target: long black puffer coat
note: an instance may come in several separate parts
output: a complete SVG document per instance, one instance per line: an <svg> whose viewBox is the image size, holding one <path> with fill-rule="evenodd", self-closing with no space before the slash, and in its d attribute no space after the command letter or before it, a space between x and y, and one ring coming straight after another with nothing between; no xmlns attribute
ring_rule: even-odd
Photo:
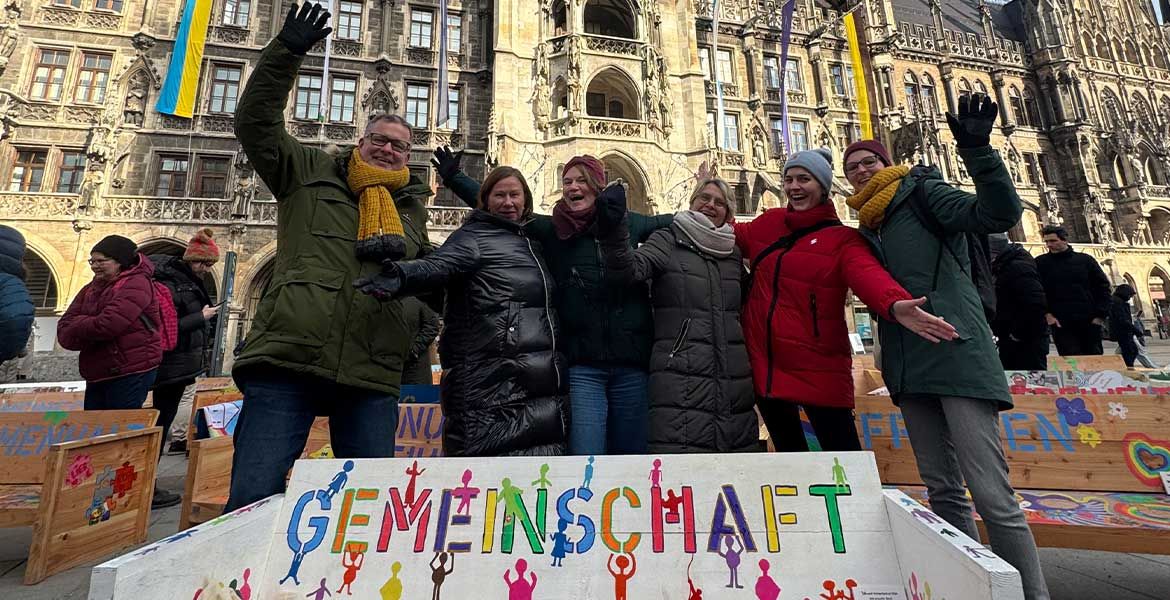
<svg viewBox="0 0 1170 600"><path fill-rule="evenodd" d="M697 249L682 232L677 220L669 228L656 231L631 256L620 250L616 253L607 252L606 262L616 277L631 277L637 281L652 280L651 298L654 323L654 338L650 362L648 450L653 453L709 453L759 450L759 428L752 383L752 373L740 320L743 268L742 255L737 247L726 258L716 258ZM632 270L619 263L632 256Z"/></svg>
<svg viewBox="0 0 1170 600"><path fill-rule="evenodd" d="M448 296L439 351L444 369L449 369L441 381L441 399L445 420L443 448L446 456L560 455L566 452L569 427L567 370L560 346L557 316L552 304L555 285L541 256L539 243L522 235L521 225L475 209L463 226L427 258L398 263L403 285L399 295L413 295L444 287Z"/></svg>
<svg viewBox="0 0 1170 600"><path fill-rule="evenodd" d="M158 369L155 386L164 385L186 381L192 382L204 369L204 351L209 339L209 322L203 318L202 308L211 304L210 297L201 278L192 271L187 263L178 257L167 255L153 255L148 258L155 264L154 279L164 284L171 292L178 318L178 340L175 348L165 353Z"/></svg>

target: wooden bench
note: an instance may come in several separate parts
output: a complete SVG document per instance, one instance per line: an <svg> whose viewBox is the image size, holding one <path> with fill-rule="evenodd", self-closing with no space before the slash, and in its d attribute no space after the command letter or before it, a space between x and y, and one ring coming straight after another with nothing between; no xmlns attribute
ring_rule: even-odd
<svg viewBox="0 0 1170 600"><path fill-rule="evenodd" d="M1049 355L1048 360L1048 370L1059 371L1095 371L1112 370L1124 372L1127 368L1122 357L1116 354L1106 354L1102 355L1070 356Z"/></svg>
<svg viewBox="0 0 1170 600"><path fill-rule="evenodd" d="M180 531L220 516L228 498L234 449L232 436L189 440L189 459L179 525ZM399 418L396 436L396 457L426 457L441 456L442 412L439 404L405 404L399 404ZM314 422L301 458L332 458L327 417L318 417Z"/></svg>
<svg viewBox="0 0 1170 600"><path fill-rule="evenodd" d="M0 412L42 412L65 411L78 411L83 410L84 400L84 392L19 392L13 393L0 394Z"/></svg>
<svg viewBox="0 0 1170 600"><path fill-rule="evenodd" d="M33 526L33 538L23 583L34 584L51 575L146 541L162 429L153 426L158 414L155 409L111 411L0 412L0 527Z"/></svg>
<svg viewBox="0 0 1170 600"><path fill-rule="evenodd" d="M1127 552L1170 554L1170 496L1165 495L1158 473L1170 470L1170 397L1139 394L1096 395L1014 395L1015 410L1000 413L1000 433L1012 480L1039 545ZM911 496L925 501L925 493L901 415L888 396L858 395L857 401L857 428L863 447L874 451L883 484L900 487ZM881 376L867 373L871 384Z"/></svg>

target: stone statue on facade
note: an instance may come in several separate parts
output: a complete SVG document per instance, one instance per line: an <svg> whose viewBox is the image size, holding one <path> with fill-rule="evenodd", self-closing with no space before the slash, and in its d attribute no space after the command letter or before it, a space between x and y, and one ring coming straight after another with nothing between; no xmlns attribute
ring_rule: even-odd
<svg viewBox="0 0 1170 600"><path fill-rule="evenodd" d="M105 180L104 165L93 164L87 169L79 190L78 206L83 208L96 206L100 198L103 185Z"/></svg>
<svg viewBox="0 0 1170 600"><path fill-rule="evenodd" d="M499 165L500 151L500 137L498 117L494 107L490 110L488 125L486 133L485 162L489 168L493 168Z"/></svg>
<svg viewBox="0 0 1170 600"><path fill-rule="evenodd" d="M543 41L536 46L534 61L535 77L539 80L547 81L549 76L549 63L547 46Z"/></svg>
<svg viewBox="0 0 1170 600"><path fill-rule="evenodd" d="M237 177L232 192L232 217L236 219L242 219L246 220L250 214L250 207L256 195L256 186L254 180L253 170L250 168L240 167L237 163Z"/></svg>
<svg viewBox="0 0 1170 600"><path fill-rule="evenodd" d="M531 100L532 102L536 128L542 132L547 128L551 109L550 92L547 82L542 78L538 78L535 83Z"/></svg>
<svg viewBox="0 0 1170 600"><path fill-rule="evenodd" d="M87 158L92 162L104 164L112 158L116 150L116 133L112 116L108 114L103 114L102 120L91 128L89 139L86 149Z"/></svg>
<svg viewBox="0 0 1170 600"><path fill-rule="evenodd" d="M1144 170L1140 155L1139 157L1136 152L1129 156L1129 161L1132 172L1133 183L1139 184L1145 184Z"/></svg>
<svg viewBox="0 0 1170 600"><path fill-rule="evenodd" d="M143 125L146 112L147 98L149 87L149 78L145 70L139 70L130 77L127 84L127 90L123 108L123 120L125 124L139 127Z"/></svg>
<svg viewBox="0 0 1170 600"><path fill-rule="evenodd" d="M568 68L568 72L571 77L575 77L579 81L581 80L582 60L582 48L581 50L582 38L575 34L568 37L568 55L569 61Z"/></svg>
<svg viewBox="0 0 1170 600"><path fill-rule="evenodd" d="M11 134L15 126L13 115L17 106L17 100L11 92L0 90L0 140L8 138Z"/></svg>
<svg viewBox="0 0 1170 600"><path fill-rule="evenodd" d="M752 138L752 155L753 165L758 169L762 169L766 168L768 156L766 137L764 131L757 125L753 127L751 136Z"/></svg>
<svg viewBox="0 0 1170 600"><path fill-rule="evenodd" d="M1043 187L1040 192L1045 212L1044 218L1045 224L1060 225L1063 221L1060 212L1059 199L1055 191L1051 188Z"/></svg>
<svg viewBox="0 0 1170 600"><path fill-rule="evenodd" d="M19 29L19 20L21 13L19 6L14 2L10 2L5 8L5 19L0 25L0 76L4 73L19 41L20 34Z"/></svg>

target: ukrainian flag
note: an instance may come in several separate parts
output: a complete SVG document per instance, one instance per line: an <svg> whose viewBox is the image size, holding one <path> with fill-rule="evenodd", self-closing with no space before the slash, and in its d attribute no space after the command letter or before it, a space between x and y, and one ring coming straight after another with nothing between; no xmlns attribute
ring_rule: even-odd
<svg viewBox="0 0 1170 600"><path fill-rule="evenodd" d="M199 80L212 5L212 0L186 0L185 6L169 67L156 107L159 113L189 118L193 117Z"/></svg>

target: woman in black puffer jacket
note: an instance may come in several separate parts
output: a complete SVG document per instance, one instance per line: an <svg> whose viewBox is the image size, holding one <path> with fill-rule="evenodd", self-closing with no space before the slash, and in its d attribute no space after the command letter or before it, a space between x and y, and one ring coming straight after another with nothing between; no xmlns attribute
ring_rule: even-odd
<svg viewBox="0 0 1170 600"><path fill-rule="evenodd" d="M552 304L555 285L543 260L539 243L522 235L522 224L532 216L533 196L522 174L511 166L493 169L481 187L479 204L466 221L438 250L423 259L401 262L374 278L356 282L363 292L386 299L446 288L447 298L439 349L443 368L448 370L441 381L442 405L445 421L442 447L446 456L559 455L566 453L569 423L567 373L559 345L557 316Z"/></svg>

